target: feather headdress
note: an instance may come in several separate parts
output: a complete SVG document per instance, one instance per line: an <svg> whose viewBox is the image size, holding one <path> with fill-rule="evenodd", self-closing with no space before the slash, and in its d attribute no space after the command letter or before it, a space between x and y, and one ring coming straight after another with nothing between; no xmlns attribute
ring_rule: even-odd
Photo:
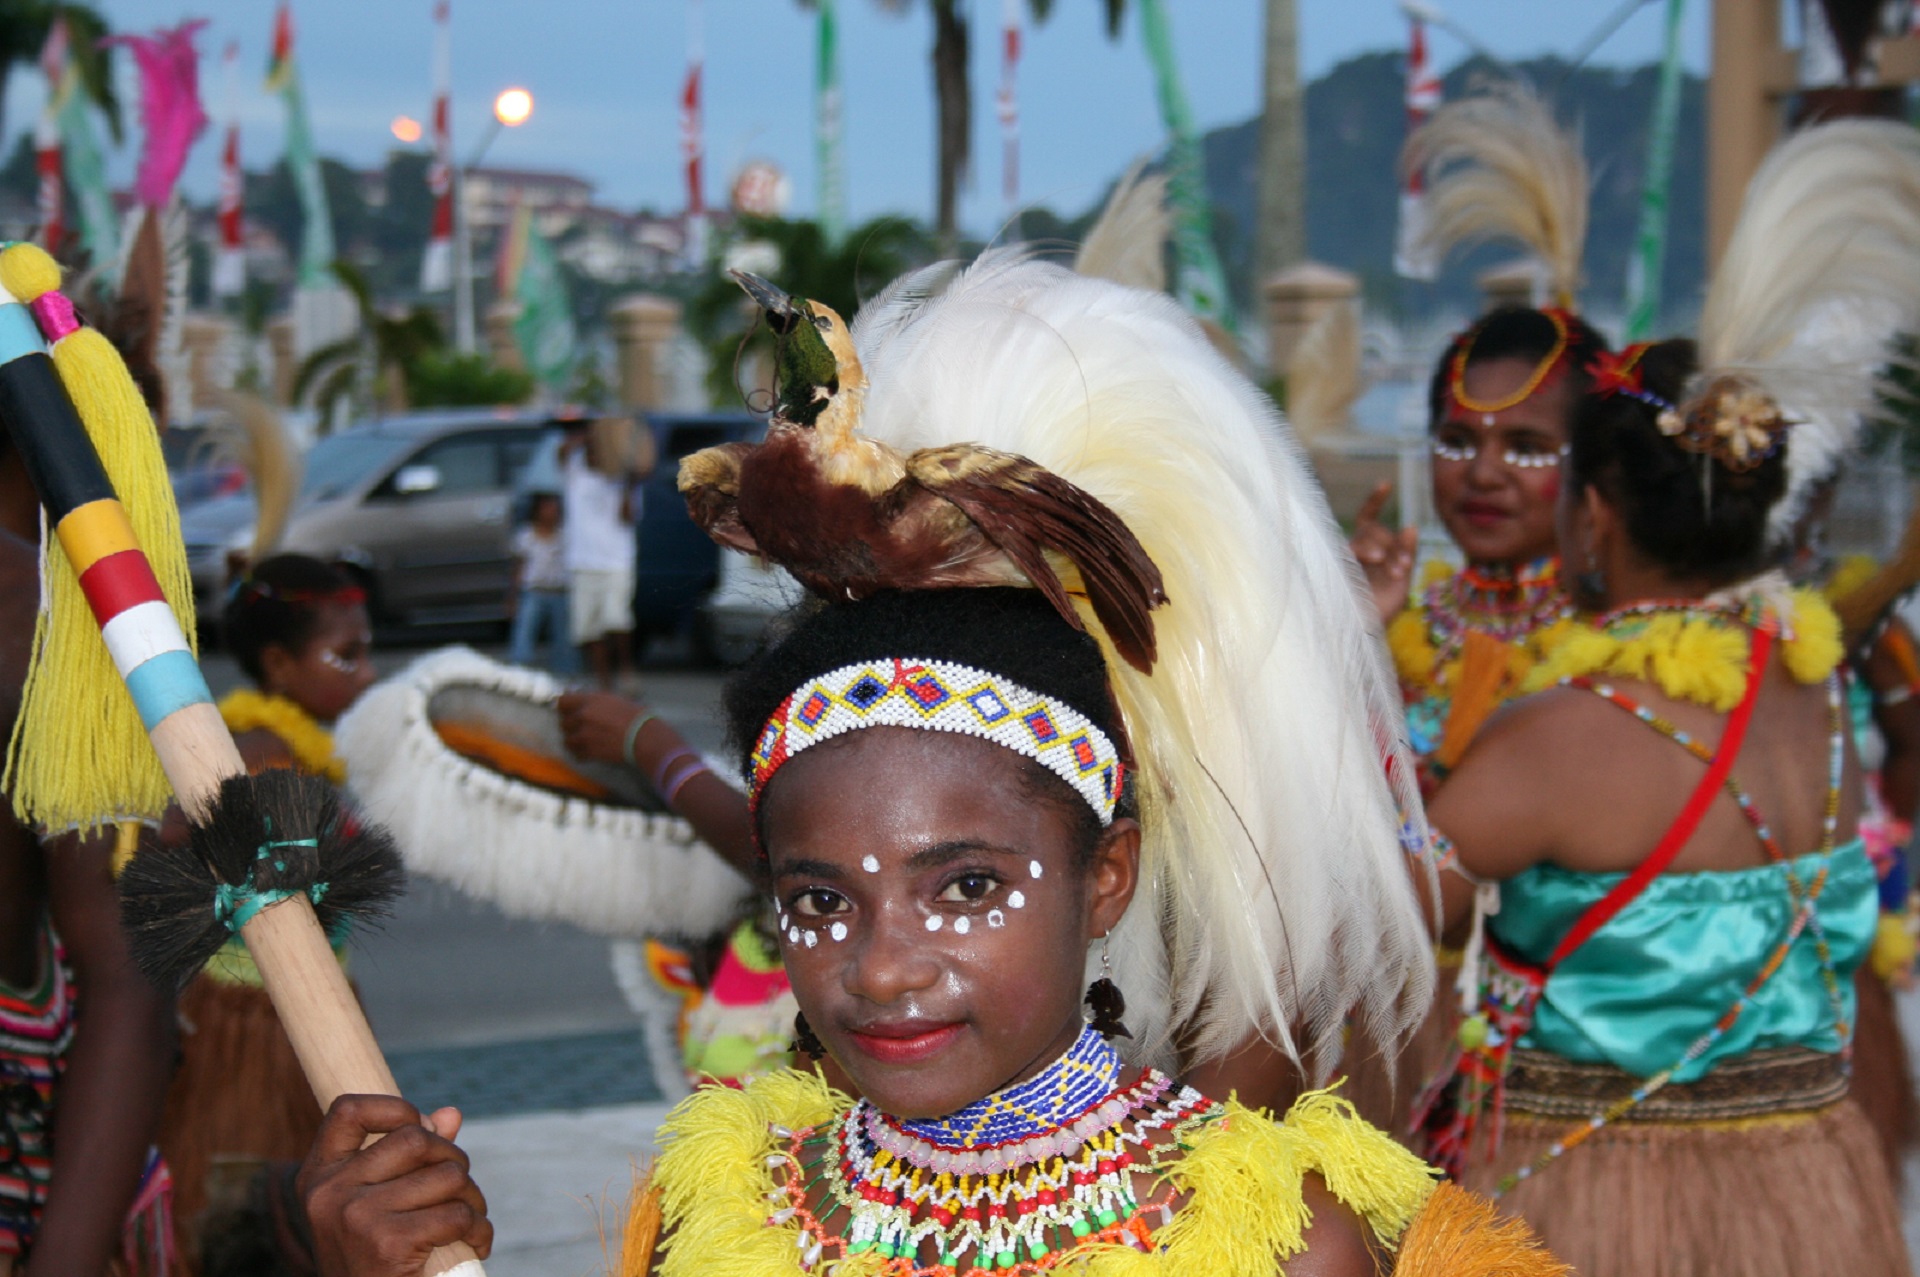
<svg viewBox="0 0 1920 1277"><path fill-rule="evenodd" d="M1144 834L1142 888L1112 941L1115 978L1126 991L1140 1056L1167 1059L1175 1040L1202 1058L1226 1052L1252 1028L1319 1065L1337 1052L1343 1016L1356 1006L1383 1040L1393 1040L1428 998L1431 952L1401 849L1402 812L1418 813L1393 685L1354 567L1295 440L1266 399L1215 351L1194 321L1172 299L1080 276L1007 250L990 254L939 288L911 279L864 308L853 335L871 380L861 430L902 451L965 440L1024 456L1090 493L1120 516L1164 574L1169 601L1152 613L1160 658L1150 675L1116 658L1112 641L1086 607L1081 614L1108 654L1109 677L1134 749Z"/></svg>
<svg viewBox="0 0 1920 1277"><path fill-rule="evenodd" d="M1408 139L1402 162L1406 172L1424 171L1427 184L1427 222L1420 243L1437 261L1454 249L1492 240L1514 240L1534 255L1545 269L1554 304L1570 308L1579 286L1588 223L1589 174L1578 137L1560 128L1540 96L1523 84L1515 83L1444 105Z"/></svg>
<svg viewBox="0 0 1920 1277"><path fill-rule="evenodd" d="M1896 356L1895 338L1920 326L1920 131L1889 121L1847 120L1808 128L1775 147L1752 179L1723 257L1710 283L1698 328L1700 370L1689 387L1689 400L1698 400L1717 386L1752 386L1774 402L1792 425L1787 452L1788 492L1772 513L1772 532L1780 538L1800 516L1811 488L1834 471L1887 387L1883 371Z"/></svg>

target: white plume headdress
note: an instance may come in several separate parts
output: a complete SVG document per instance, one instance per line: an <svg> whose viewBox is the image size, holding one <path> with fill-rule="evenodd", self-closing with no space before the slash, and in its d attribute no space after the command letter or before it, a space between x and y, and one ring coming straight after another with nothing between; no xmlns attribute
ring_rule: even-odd
<svg viewBox="0 0 1920 1277"><path fill-rule="evenodd" d="M1404 170L1425 172L1427 221L1419 243L1437 261L1453 250L1486 241L1512 240L1531 252L1545 270L1554 305L1569 308L1580 285L1589 209L1589 175L1579 138L1558 126L1545 102L1528 86L1515 81L1442 106L1408 138L1402 160Z"/></svg>
<svg viewBox="0 0 1920 1277"><path fill-rule="evenodd" d="M958 273L936 266L888 290L863 309L852 334L870 379L861 431L904 452L963 441L1024 455L1097 497L1126 523L1164 574L1169 601L1152 613L1160 658L1150 676L1120 661L1089 608L1080 610L1108 657L1109 678L1134 750L1144 838L1141 888L1111 942L1116 979L1126 994L1139 1057L1167 1060L1177 1044L1193 1058L1219 1056L1254 1031L1321 1066L1337 1055L1344 1016L1355 1007L1382 1040L1393 1041L1426 1005L1432 977L1429 941L1401 850L1404 813L1415 838L1423 833L1395 688L1353 562L1294 438L1268 401L1211 347L1201 329L1171 298L1084 277L1003 249Z"/></svg>
<svg viewBox="0 0 1920 1277"><path fill-rule="evenodd" d="M1700 371L1689 384L1689 400L1722 386L1743 384L1757 389L1779 407L1790 427L1787 448L1788 491L1771 513L1771 531L1782 538L1800 516L1811 488L1834 472L1889 389L1884 372L1898 358L1897 339L1920 326L1920 131L1892 121L1846 120L1807 128L1772 150L1750 183L1728 245L1709 286L1698 329Z"/></svg>

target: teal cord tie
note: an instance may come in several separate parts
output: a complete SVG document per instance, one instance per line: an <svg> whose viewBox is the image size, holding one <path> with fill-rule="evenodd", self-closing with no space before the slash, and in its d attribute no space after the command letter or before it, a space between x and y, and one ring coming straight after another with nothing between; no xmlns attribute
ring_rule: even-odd
<svg viewBox="0 0 1920 1277"><path fill-rule="evenodd" d="M303 893L299 891L276 888L257 889L247 884L231 884L222 882L215 885L214 916L235 935L264 909ZM286 871L286 863L274 854L278 849L294 847L317 848L318 839L278 840L261 844L256 859L270 862L277 873ZM318 881L304 892L316 906L326 896L330 884Z"/></svg>

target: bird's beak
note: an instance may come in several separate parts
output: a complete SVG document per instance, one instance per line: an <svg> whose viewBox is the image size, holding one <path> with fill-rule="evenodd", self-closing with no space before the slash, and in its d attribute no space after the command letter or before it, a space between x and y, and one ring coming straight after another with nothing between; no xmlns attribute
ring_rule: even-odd
<svg viewBox="0 0 1920 1277"><path fill-rule="evenodd" d="M776 287L762 277L736 269L730 269L728 273L768 315L778 330L783 332L797 313L792 297Z"/></svg>

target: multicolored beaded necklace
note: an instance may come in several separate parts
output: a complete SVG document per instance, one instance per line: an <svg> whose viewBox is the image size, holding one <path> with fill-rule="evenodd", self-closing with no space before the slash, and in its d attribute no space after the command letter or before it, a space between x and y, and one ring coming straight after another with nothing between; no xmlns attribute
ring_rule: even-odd
<svg viewBox="0 0 1920 1277"><path fill-rule="evenodd" d="M1672 1064L1643 1081L1627 1095L1553 1143L1545 1153L1499 1180L1492 1196L1499 1198L1646 1100L1714 1046L1752 1005L1754 997L1782 967L1801 935L1811 933L1842 1051L1843 1066L1851 1066L1852 1032L1831 948L1815 907L1829 877L1836 837L1842 789L1846 724L1842 683L1837 673L1828 677L1829 781L1822 816L1822 840L1816 852L1824 858L1811 884L1804 883L1749 795L1729 775L1724 786L1754 830L1771 862L1781 869L1794 910L1786 931L1731 1006ZM1757 602L1721 605L1689 601L1683 604L1646 603L1611 613L1600 620L1602 629L1663 613L1681 613L1690 618L1741 619L1744 623L1778 628L1778 621ZM1561 683L1594 692L1709 764L1715 752L1675 724L1611 686L1582 677L1570 677Z"/></svg>
<svg viewBox="0 0 1920 1277"><path fill-rule="evenodd" d="M813 1268L830 1249L844 1257L873 1252L886 1261L885 1273L953 1277L965 1263L967 1273L1009 1273L1016 1277L1045 1272L1080 1245L1098 1242L1151 1248L1149 1216L1169 1217L1171 1198L1142 1205L1131 1190L1134 1173L1156 1174L1190 1131L1217 1117L1220 1110L1198 1093L1151 1069L1123 1088L1118 1053L1089 1027L1066 1054L1028 1082L990 1096L942 1120L902 1122L861 1099L820 1133L805 1131L791 1134L786 1182L771 1198L782 1204L769 1223L799 1222L803 1266ZM844 1214L843 1226L830 1230L806 1208L809 1193L824 1189L828 1215ZM938 1253L934 1265L921 1267L918 1256L930 1242Z"/></svg>
<svg viewBox="0 0 1920 1277"><path fill-rule="evenodd" d="M1459 656L1469 632L1480 632L1506 643L1515 643L1571 614L1571 603L1559 585L1557 559L1549 555L1512 569L1502 565L1472 563L1428 588L1422 600L1422 609L1435 655L1434 668L1439 671Z"/></svg>

